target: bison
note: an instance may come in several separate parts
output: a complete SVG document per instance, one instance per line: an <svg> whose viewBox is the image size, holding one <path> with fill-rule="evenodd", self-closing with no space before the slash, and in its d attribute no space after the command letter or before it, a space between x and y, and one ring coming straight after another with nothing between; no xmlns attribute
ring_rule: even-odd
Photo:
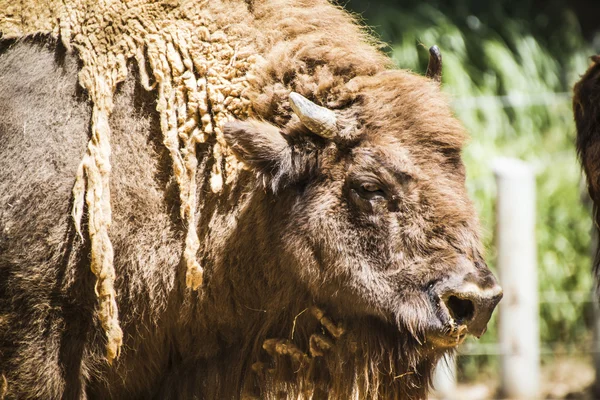
<svg viewBox="0 0 600 400"><path fill-rule="evenodd" d="M99 2L50 1L0 5L2 39L0 46L0 396L9 399L231 399L236 398L425 399L435 362L462 342L468 333L480 337L503 292L484 262L477 216L466 192L461 150L467 137L440 91L441 55L434 46L426 77L391 67L391 62L349 14L324 0L248 0Z"/></svg>
<svg viewBox="0 0 600 400"><path fill-rule="evenodd" d="M594 215L596 230L600 224L600 215L597 208L600 203L600 94L599 86L600 82L600 56L593 56L591 65L588 70L574 87L573 102L574 117L577 131L576 146L579 158L587 179L587 186L589 194L594 206ZM598 275L600 262L600 253L597 252L594 262L594 271ZM596 247L598 252L600 251L600 247Z"/></svg>

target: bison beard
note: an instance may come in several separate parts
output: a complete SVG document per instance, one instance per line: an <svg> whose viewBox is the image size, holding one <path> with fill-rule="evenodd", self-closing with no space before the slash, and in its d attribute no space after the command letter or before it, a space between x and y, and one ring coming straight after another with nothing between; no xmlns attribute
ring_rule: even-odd
<svg viewBox="0 0 600 400"><path fill-rule="evenodd" d="M110 2L58 1L18 3L0 0L0 31L10 38L0 41L0 374L0 393L12 398L293 398L425 398L436 361L464 338L467 314L449 310L442 305L455 292L448 282L468 283L490 293L471 333L480 335L500 295L494 279L482 261L477 219L466 194L460 151L466 137L440 93L441 54L433 47L427 78L389 69L391 63L348 14L323 0L301 2L273 1ZM324 116L309 118L301 103Z"/></svg>

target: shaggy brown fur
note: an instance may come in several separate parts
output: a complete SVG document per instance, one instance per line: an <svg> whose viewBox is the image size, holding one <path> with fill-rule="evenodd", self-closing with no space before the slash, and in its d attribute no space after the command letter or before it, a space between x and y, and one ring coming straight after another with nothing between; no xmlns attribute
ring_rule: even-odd
<svg viewBox="0 0 600 400"><path fill-rule="evenodd" d="M577 139L576 144L579 157L587 178L587 185L590 196L594 204L594 213L596 229L600 226L600 215L597 210L600 203L600 56L593 56L592 65L574 88L573 105L574 114L577 130ZM594 270L598 275L600 260L600 253L597 253L594 264ZM600 252L600 247L596 250Z"/></svg>
<svg viewBox="0 0 600 400"><path fill-rule="evenodd" d="M7 398L237 398L251 395L260 398L425 398L434 364L447 349L433 339L447 336L449 321L431 299L437 287L458 275L486 288L496 284L483 262L476 217L466 194L460 151L466 138L434 82L407 72L386 70L390 61L379 53L347 14L321 0L300 2L271 1L199 3L190 9L210 16L209 32L223 31L227 38L237 38L259 56L244 76L245 88L238 96L240 108L226 109L225 86L213 91L207 75L205 136L188 144L188 131L181 131L176 148L167 142L171 115L157 67L150 66L157 84L153 92L142 56L120 75L107 118L109 130L90 129L99 98L89 103L76 84L85 48L79 47L78 57L49 37L5 42L0 61L0 371L7 378ZM123 334L122 354L110 367L102 358L107 341L102 316L93 315L98 303L93 291L96 280L90 269L93 239L79 239L69 216L73 201L71 192L82 154L89 150L87 133L111 132L110 241L114 250L115 290ZM287 98L292 90L336 111L342 134L330 142L309 132L292 113ZM202 291L190 291L186 282L190 214L198 240L197 259L204 268ZM180 148L193 150L193 181L186 186L177 177L175 159ZM179 210L193 194L199 204L184 213ZM382 186L381 193L363 193L365 182ZM185 187L195 189L182 198ZM183 127L188 119L172 122ZM173 10L166 1L158 6Z"/></svg>
<svg viewBox="0 0 600 400"><path fill-rule="evenodd" d="M111 223L110 180L110 130L108 119L113 109L113 92L127 75L126 60L136 58L143 86L149 89L148 75L153 75L158 92L157 106L165 146L169 149L180 196L180 213L187 226L183 259L187 266L186 285L196 290L203 282L203 269L196 258L200 245L197 231L196 160L196 146L213 136L212 152L216 162L212 165L211 191L222 191L224 176L233 182L239 165L229 151L222 134L224 124L232 117L247 118L251 111L252 87L259 88L265 83L255 77L265 71L276 74L278 87L299 70L276 71L283 66L296 66L289 50L301 56L299 61L311 63L310 70L332 56L315 59L321 49L346 57L351 53L340 51L352 44L353 52L363 57L361 66L371 68L369 57L377 54L359 41L342 42L335 38L359 37L360 33L356 25L340 11L319 0L296 6L279 1L248 5L193 0L180 3L144 1L135 2L71 0L41 4L26 2L17 8L0 4L9 15L2 23L7 31L26 33L50 24L50 31L59 32L66 48L76 48L83 64L78 79L92 100L91 135L87 150L79 167L73 190L74 200L72 212L77 232L81 235L81 223L85 202L89 218L88 231L91 242L91 268L98 280L95 289L99 301L98 314L107 336L107 358L109 362L118 356L122 342L114 286L113 247L108 233ZM318 79L322 90L332 89L334 83L332 74L323 68L326 79ZM256 107L275 105L267 97L254 102ZM20 15L21 26L15 26L12 14ZM46 18L32 17L42 7ZM314 79L307 79L302 83L314 85ZM285 17L280 13L283 8L290 11ZM354 65L352 57L343 66ZM270 92L260 91L261 98ZM281 63L273 68L272 61ZM320 91L310 88L313 95Z"/></svg>

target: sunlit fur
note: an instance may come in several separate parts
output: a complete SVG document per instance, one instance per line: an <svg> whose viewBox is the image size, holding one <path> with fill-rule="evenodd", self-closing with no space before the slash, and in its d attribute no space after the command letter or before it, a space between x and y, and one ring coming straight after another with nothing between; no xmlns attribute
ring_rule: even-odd
<svg viewBox="0 0 600 400"><path fill-rule="evenodd" d="M77 59L47 37L3 44L0 60L0 370L8 381L8 398L180 398L299 397L327 398L425 398L435 361L446 351L427 340L430 334L444 335L448 323L432 301L431 290L452 276L470 276L484 286L494 282L482 259L477 220L464 186L465 177L460 152L466 138L435 82L410 72L386 70L390 63L345 12L323 1L211 2L211 7L223 7L223 14L245 21L238 30L251 32L265 60L249 93L257 119L230 123L225 132L227 143L248 167L218 195L210 192L211 142L199 146L200 251L198 256L206 272L204 287L196 293L185 288L185 267L180 264L185 228L179 217L178 202L167 150L162 146L154 93L141 89L132 64L130 78L119 88L111 121L113 223L109 233L115 250L116 288L124 336L122 355L111 367L104 362L104 337L95 316L94 278L89 269L89 243L76 237L69 215L74 174L86 146L90 107L77 85ZM293 115L286 99L291 89L337 112L341 133L335 141L327 141L306 130ZM309 337L317 333L333 341L332 349L297 366L290 357L267 353L263 348L266 339L288 339L295 348L309 355ZM365 202L353 195L353 184L371 175L383 180L394 197L393 203ZM316 304L346 332L336 340L305 310Z"/></svg>

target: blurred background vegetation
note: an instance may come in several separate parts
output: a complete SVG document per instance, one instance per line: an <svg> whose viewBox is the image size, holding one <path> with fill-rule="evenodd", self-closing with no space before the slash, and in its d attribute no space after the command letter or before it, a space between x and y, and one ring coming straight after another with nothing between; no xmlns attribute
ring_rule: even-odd
<svg viewBox="0 0 600 400"><path fill-rule="evenodd" d="M600 36L595 33L600 27L600 2L582 0L569 2L545 0L431 0L418 2L406 0L350 0L340 5L359 14L386 45L385 49L400 67L424 74L428 58L428 47L437 43L443 54L443 90L450 96L455 112L471 135L471 142L464 152L469 190L476 203L485 232L489 264L494 268L494 204L496 195L491 162L497 156L517 157L530 162L537 172L537 228L542 354L591 352L591 292L593 284L590 255L590 233L592 225L574 145L575 130L570 99L573 84L589 65L589 56L600 51ZM493 354L497 352L495 321L481 341L468 343L464 351L472 356L459 357L459 378L474 379L484 371L495 373Z"/></svg>

